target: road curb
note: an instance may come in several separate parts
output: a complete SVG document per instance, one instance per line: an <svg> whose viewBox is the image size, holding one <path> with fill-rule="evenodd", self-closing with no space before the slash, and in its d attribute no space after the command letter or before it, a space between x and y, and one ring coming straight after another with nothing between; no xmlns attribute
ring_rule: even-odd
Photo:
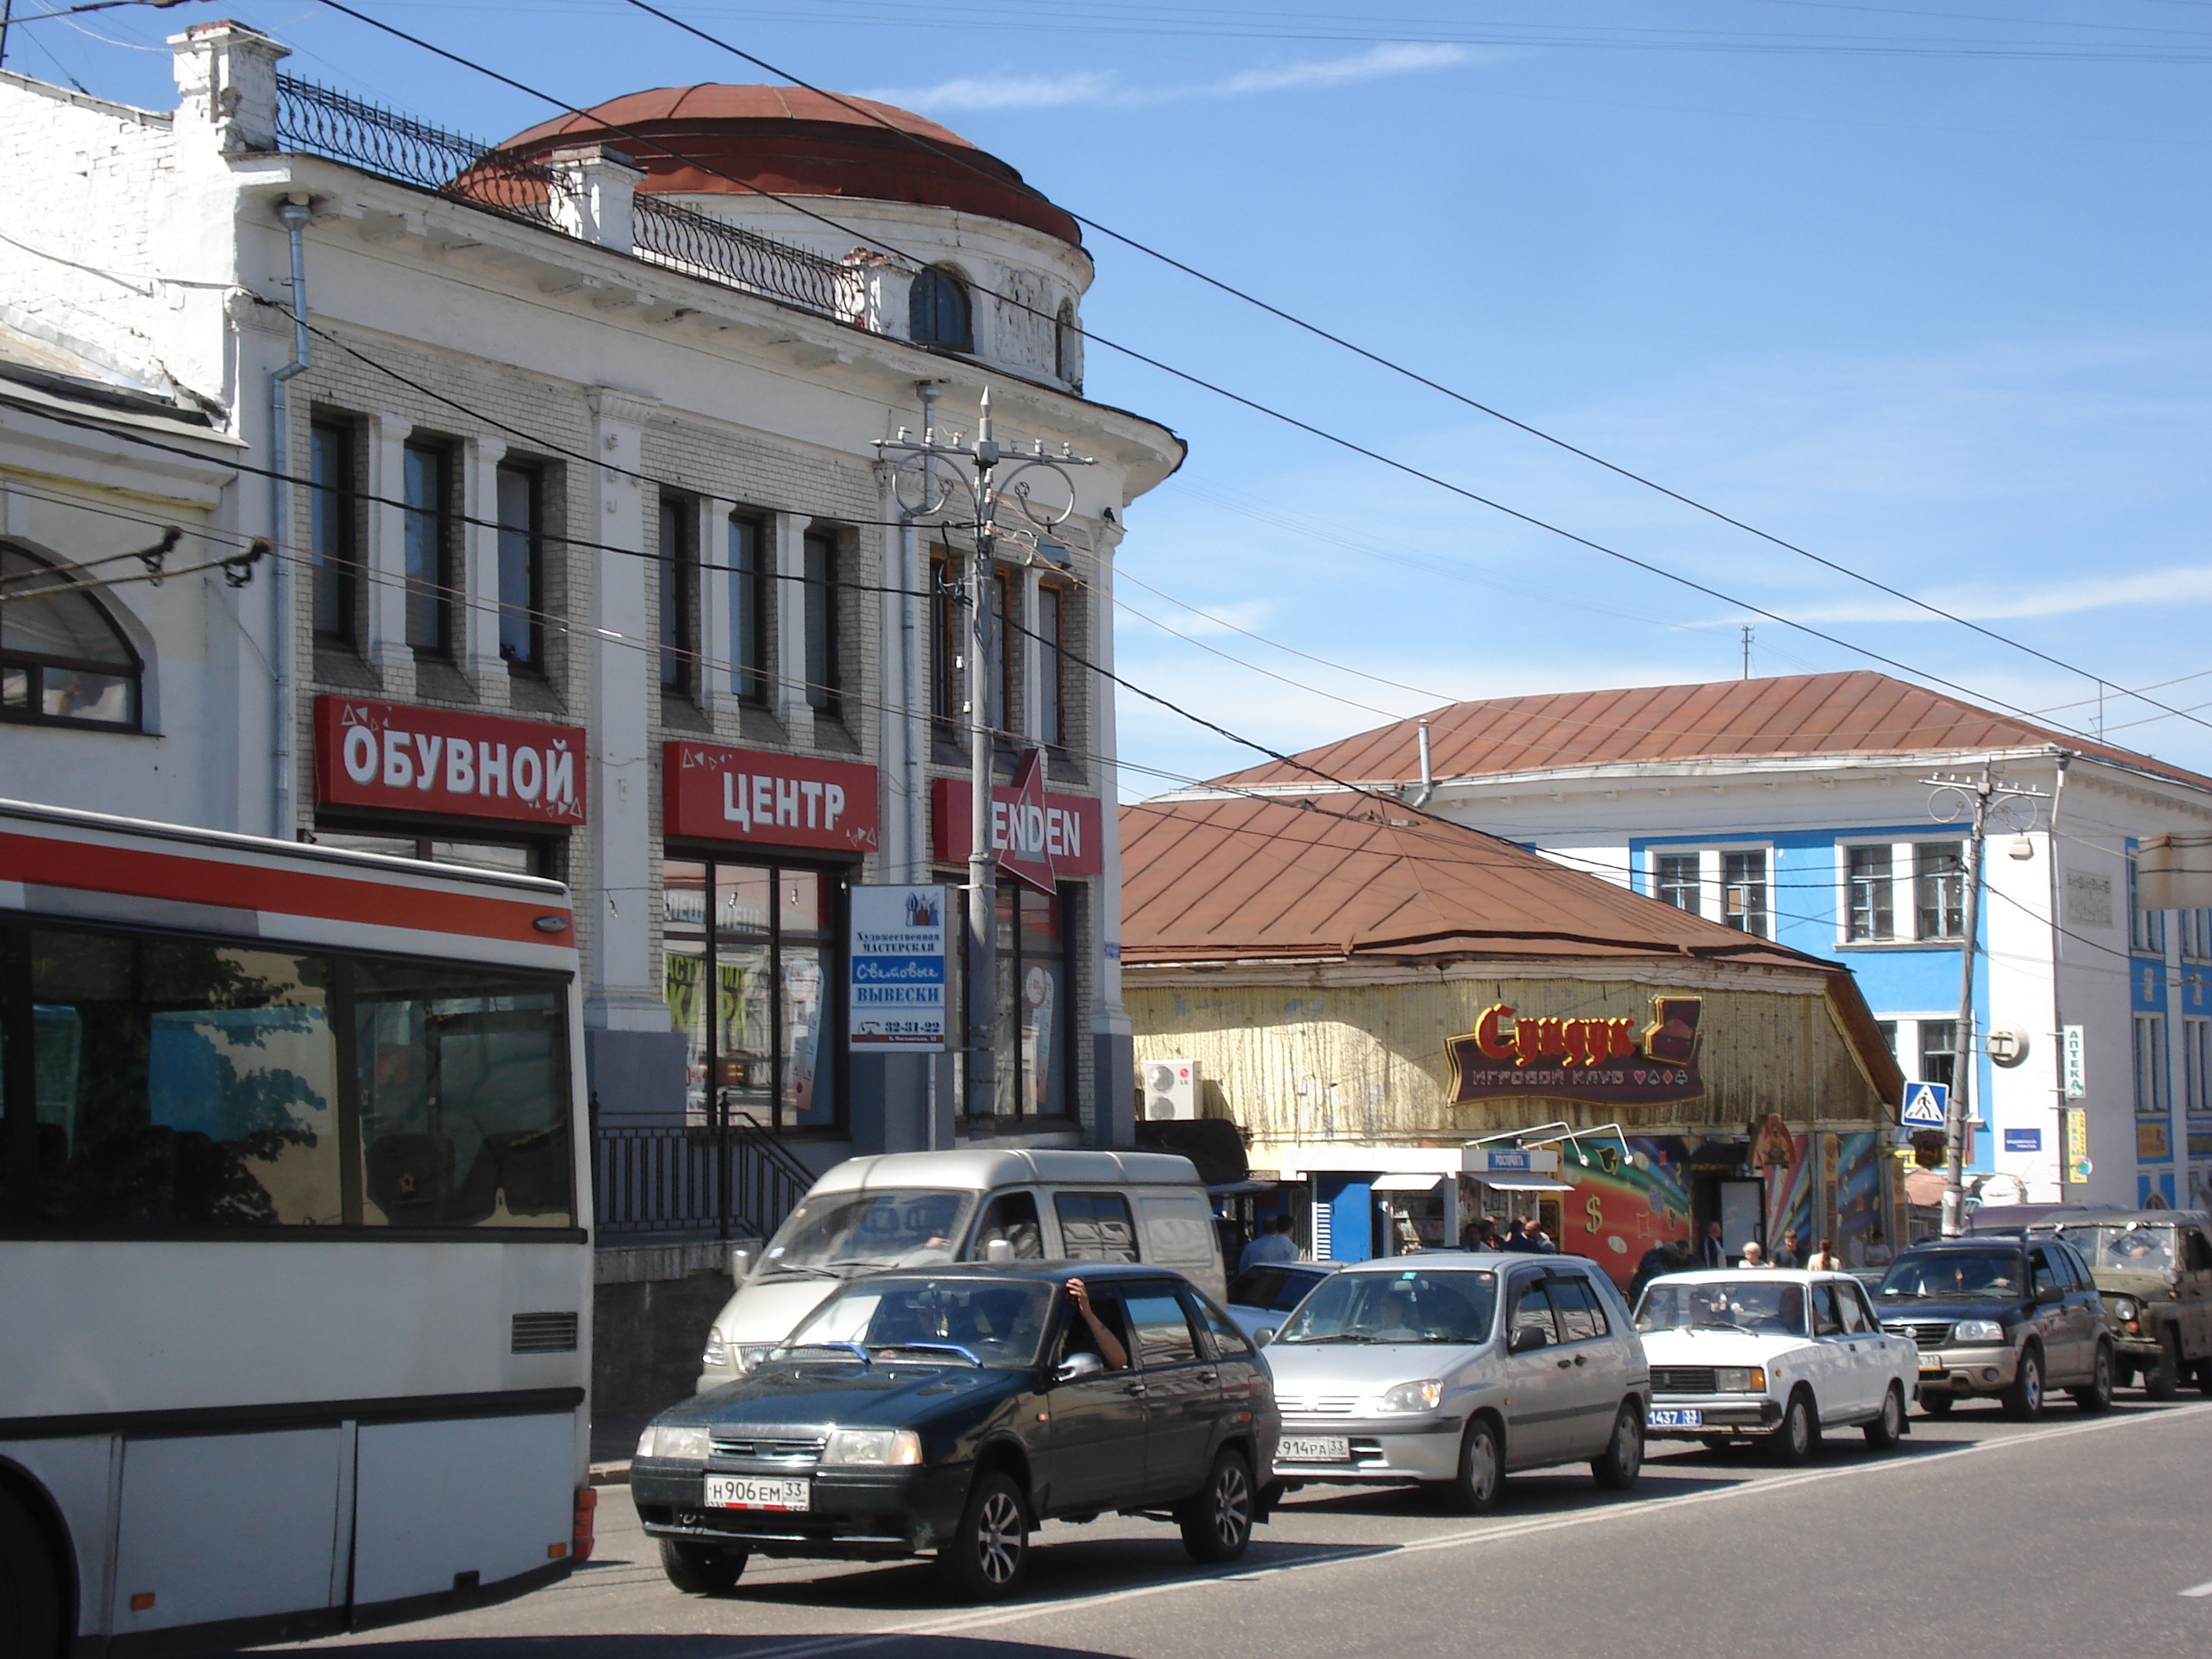
<svg viewBox="0 0 2212 1659"><path fill-rule="evenodd" d="M626 1459L616 1462L597 1462L589 1465L589 1484L593 1486L630 1484L630 1461Z"/></svg>

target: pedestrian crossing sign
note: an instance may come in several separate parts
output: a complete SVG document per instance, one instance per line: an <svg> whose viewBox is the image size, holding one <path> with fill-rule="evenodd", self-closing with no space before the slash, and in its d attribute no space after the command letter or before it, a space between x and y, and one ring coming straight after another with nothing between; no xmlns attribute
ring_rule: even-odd
<svg viewBox="0 0 2212 1659"><path fill-rule="evenodd" d="M1901 1116L1901 1122L1907 1127L1940 1128L1948 1127L1948 1085L1940 1083L1923 1082L1907 1085Z"/></svg>

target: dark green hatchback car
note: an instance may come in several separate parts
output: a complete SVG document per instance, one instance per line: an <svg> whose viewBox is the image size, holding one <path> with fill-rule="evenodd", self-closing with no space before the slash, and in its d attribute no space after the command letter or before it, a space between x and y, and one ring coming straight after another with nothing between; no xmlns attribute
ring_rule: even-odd
<svg viewBox="0 0 2212 1659"><path fill-rule="evenodd" d="M889 1560L931 1552L954 1592L980 1601L1009 1594L1024 1571L1030 1534L1045 1519L1085 1522L1107 1513L1170 1512L1194 1559L1221 1563L1241 1556L1265 1507L1260 1483L1272 1466L1280 1424L1267 1366L1229 1316L1181 1276L1137 1265L1085 1262L893 1273L853 1281L816 1310L785 1344L740 1379L666 1410L645 1431L631 1467L631 1497L672 1582L684 1591L720 1593L733 1587L750 1555Z"/></svg>

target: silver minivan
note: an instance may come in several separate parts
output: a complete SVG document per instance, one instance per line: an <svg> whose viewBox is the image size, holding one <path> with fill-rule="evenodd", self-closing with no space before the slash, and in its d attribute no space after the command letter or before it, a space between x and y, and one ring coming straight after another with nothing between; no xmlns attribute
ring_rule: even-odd
<svg viewBox="0 0 2212 1659"><path fill-rule="evenodd" d="M1619 1293L1596 1266L1577 1257L1437 1253L1388 1258L1346 1267L1318 1284L1266 1346L1283 1423L1273 1473L1286 1490L1313 1483L1424 1485L1472 1512L1494 1506L1507 1473L1587 1461L1601 1486L1622 1490L1635 1482L1642 1464L1650 1379L1642 1345Z"/></svg>
<svg viewBox="0 0 2212 1659"><path fill-rule="evenodd" d="M749 1370L844 1282L866 1274L970 1261L1089 1261L1146 1263L1180 1272L1218 1302L1225 1292L1222 1256L1207 1194L1189 1159L1170 1154L1052 1149L972 1150L878 1155L847 1160L821 1176L757 1258L747 1261L707 1338L697 1392L729 1383Z"/></svg>

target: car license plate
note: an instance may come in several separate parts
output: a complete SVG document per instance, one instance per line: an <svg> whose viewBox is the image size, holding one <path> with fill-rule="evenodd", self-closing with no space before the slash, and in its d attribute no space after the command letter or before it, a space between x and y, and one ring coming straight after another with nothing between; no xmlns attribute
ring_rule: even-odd
<svg viewBox="0 0 2212 1659"><path fill-rule="evenodd" d="M708 1507L784 1510L807 1510L811 1504L811 1481L803 1478L764 1478L708 1475L705 1485L705 1501Z"/></svg>
<svg viewBox="0 0 2212 1659"><path fill-rule="evenodd" d="M1696 1408L1654 1408L1648 1411L1647 1426L1653 1428L1695 1428L1702 1425L1702 1410Z"/></svg>
<svg viewBox="0 0 2212 1659"><path fill-rule="evenodd" d="M1349 1460L1349 1438L1343 1437L1285 1437L1279 1442L1278 1460L1287 1461L1343 1462Z"/></svg>

